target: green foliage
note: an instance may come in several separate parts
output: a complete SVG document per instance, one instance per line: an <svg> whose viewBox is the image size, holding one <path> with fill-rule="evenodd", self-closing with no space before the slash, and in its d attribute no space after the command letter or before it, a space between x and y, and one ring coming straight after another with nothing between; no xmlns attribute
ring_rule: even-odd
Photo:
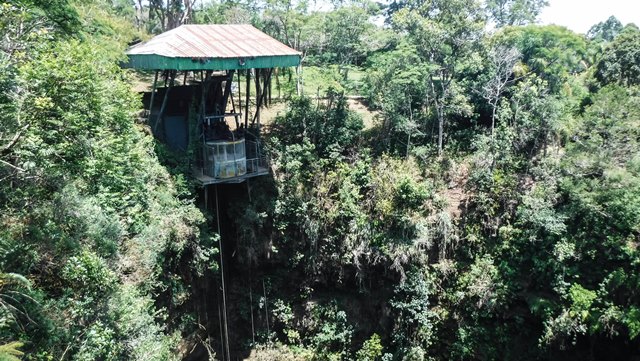
<svg viewBox="0 0 640 361"><path fill-rule="evenodd" d="M434 111L438 129L437 143L438 155L442 155L444 148L445 126L445 119L468 115L467 97L462 90L462 85L459 78L479 47L481 38L481 30L484 26L484 17L478 2L472 0L438 1L419 3L409 2L409 6L401 9L393 15L393 26L399 30L407 33L410 40L416 47L420 56L426 64L429 75L425 78L430 101L430 108Z"/></svg>
<svg viewBox="0 0 640 361"><path fill-rule="evenodd" d="M418 271L413 271L408 275L407 280L396 287L394 298L391 302L395 315L393 338L393 342L396 346L397 356L403 356L399 359L408 360L415 360L424 359L424 354L430 347L433 344L435 316L430 308L429 296L431 293L429 281L425 276Z"/></svg>
<svg viewBox="0 0 640 361"><path fill-rule="evenodd" d="M349 349L353 332L353 328L348 324L346 312L340 310L337 304L332 303L328 305L319 306L313 310L313 314L312 318L317 325L313 328L313 335L311 339L314 349L314 360L340 360L346 358L349 354Z"/></svg>
<svg viewBox="0 0 640 361"><path fill-rule="evenodd" d="M80 14L86 32L72 39L59 35L46 19L33 21L41 6L57 7L47 10L51 16L68 9L60 2L37 4L24 2L22 8L2 6L8 26L0 29L3 38L15 30L13 21L21 21L35 30L29 36L17 37L17 48L2 53L4 79L0 86L0 106L2 130L0 134L0 174L3 180L0 189L0 268L5 272L0 285L0 299L3 303L0 326L0 339L4 342L19 340L24 343L24 352L31 359L117 360L121 359L166 360L173 358L177 338L164 319L165 314L150 296L163 292L165 271L175 272L176 263L194 264L186 270L197 274L203 253L199 228L205 219L189 199L180 199L171 178L154 155L153 141L134 120L140 102L130 89L127 75L118 66L124 46L135 32L111 15L103 3L81 3L68 14ZM165 263L163 257L169 257L174 261ZM7 272L16 272L26 276L20 277Z"/></svg>
<svg viewBox="0 0 640 361"><path fill-rule="evenodd" d="M517 48L522 55L522 62L526 67L522 70L522 74L532 72L548 83L552 93L558 93L570 75L585 71L584 59L586 55L587 45L584 38L563 27L552 25L545 26L531 25L522 27L507 27L496 35L496 42Z"/></svg>
<svg viewBox="0 0 640 361"><path fill-rule="evenodd" d="M251 324L262 336L269 321L269 344L255 347L249 359L270 360L620 359L637 356L640 339L640 252L640 92L638 85L638 29L612 18L593 27L586 38L559 26L520 25L532 23L546 2L513 0L397 1L387 7L388 27L382 29L369 20L380 11L369 1L332 2L333 9L317 12L309 1L212 2L195 9L178 1L141 3L138 9L128 2L23 0L0 4L0 299L0 359L169 360L187 357L184 351L200 344L213 356L218 337L208 285L216 273L219 241L236 242L228 261L234 273L227 284L229 302L246 323L230 316L232 348L250 343L245 279L268 278L268 289ZM224 209L225 240L209 230L210 220L195 206L196 190L188 178L188 160L169 153L136 120L141 101L130 89L131 75L117 66L129 41L179 25L183 21L201 23L251 23L303 53L304 69L280 71L280 88L289 97L304 80L320 99L293 98L285 114L268 123L266 138L273 177L257 177L241 187L229 185L229 206ZM369 130L350 108L342 91L365 96L379 120ZM486 21L500 29L490 35Z"/></svg>
<svg viewBox="0 0 640 361"><path fill-rule="evenodd" d="M591 27L586 36L593 40L598 41L602 41L609 42L613 41L618 34L622 31L624 27L622 23L615 17L611 16L605 21L597 24Z"/></svg>
<svg viewBox="0 0 640 361"><path fill-rule="evenodd" d="M277 326L279 326L286 339L289 344L298 344L300 341L300 336L299 331L295 330L293 322L296 318L290 305L286 303L282 300L279 299L272 303L274 304L271 307L272 314Z"/></svg>
<svg viewBox="0 0 640 361"><path fill-rule="evenodd" d="M632 306L627 313L625 318L623 321L629 330L629 337L631 340L636 339L639 334L640 336L640 309L634 306Z"/></svg>
<svg viewBox="0 0 640 361"><path fill-rule="evenodd" d="M549 3L545 0L535 0L531 1L523 0L487 0L485 6L491 18L495 23L497 27L520 25L525 25L534 22L541 11Z"/></svg>
<svg viewBox="0 0 640 361"><path fill-rule="evenodd" d="M640 85L640 56L638 49L640 46L640 29L632 24L625 27L615 39L604 49L604 53L598 63L595 76L601 85L614 84L629 86Z"/></svg>
<svg viewBox="0 0 640 361"><path fill-rule="evenodd" d="M400 153L409 153L412 137L414 143L422 140L427 131L428 123L420 109L428 106L427 101L428 88L423 79L429 76L428 66L421 61L417 47L402 41L396 49L373 56L370 60L370 67L366 79L366 91L370 104L381 109L384 121L381 127L381 133L382 142L376 147L385 146L380 150L388 150Z"/></svg>
<svg viewBox="0 0 640 361"><path fill-rule="evenodd" d="M69 258L63 267L61 273L61 279L70 288L80 292L88 297L92 297L111 292L114 288L116 279L115 276L102 259L96 255L86 251L78 256L74 256Z"/></svg>
<svg viewBox="0 0 640 361"><path fill-rule="evenodd" d="M356 356L356 360L367 361L373 361L380 360L383 354L383 348L379 334L373 333L371 337L364 342L360 350L357 351Z"/></svg>
<svg viewBox="0 0 640 361"><path fill-rule="evenodd" d="M52 24L58 29L70 35L74 32L79 30L81 23L77 12L74 6L67 0L19 0L12 3L12 5L26 9L30 12L37 16L45 19ZM2 4L4 6L10 4Z"/></svg>
<svg viewBox="0 0 640 361"><path fill-rule="evenodd" d="M341 7L327 15L325 23L325 31L328 35L326 40L328 45L322 56L341 64L352 64L359 65L367 54L369 44L365 40L367 36L373 29L374 25L368 22L369 12L364 8L356 6Z"/></svg>
<svg viewBox="0 0 640 361"><path fill-rule="evenodd" d="M304 349L292 348L281 345L262 345L254 348L249 356L246 360L251 361L307 361L312 359L312 352L308 350Z"/></svg>
<svg viewBox="0 0 640 361"><path fill-rule="evenodd" d="M0 345L0 360L7 361L20 361L20 357L24 355L24 353L18 349L23 347L23 343L19 342L11 342L6 344Z"/></svg>
<svg viewBox="0 0 640 361"><path fill-rule="evenodd" d="M292 102L290 111L283 117L279 117L274 120L272 133L275 138L273 142L280 142L284 144L299 144L308 141L314 148L319 157L338 157L345 154L348 150L355 146L359 132L363 126L362 120L357 114L348 111L347 103L343 94L337 94L330 89L328 93L329 98L326 105L320 106L313 105L311 98L300 98Z"/></svg>

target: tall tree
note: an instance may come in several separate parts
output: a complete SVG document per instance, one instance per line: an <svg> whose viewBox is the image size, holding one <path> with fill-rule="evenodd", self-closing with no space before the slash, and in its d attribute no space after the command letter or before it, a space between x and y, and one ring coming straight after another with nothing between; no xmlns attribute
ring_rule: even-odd
<svg viewBox="0 0 640 361"><path fill-rule="evenodd" d="M548 5L548 0L487 0L485 5L488 14L497 27L520 25L525 25L534 22L544 7Z"/></svg>
<svg viewBox="0 0 640 361"><path fill-rule="evenodd" d="M640 29L634 25L627 25L618 37L606 48L602 57L598 63L595 75L596 79L603 85L614 83L630 86L633 85L640 85Z"/></svg>
<svg viewBox="0 0 640 361"><path fill-rule="evenodd" d="M322 48L326 42L322 35L322 17L318 14L309 14L308 10L309 6L307 0L268 0L265 6L263 18L263 25L266 31L292 48L302 52L302 59L303 61L310 50L316 48ZM296 69L296 88L298 95L302 94L302 61Z"/></svg>
<svg viewBox="0 0 640 361"><path fill-rule="evenodd" d="M195 0L165 0L149 0L149 20L156 20L160 31L163 32L177 27L183 24L192 22L193 18L193 9L195 4ZM139 6L143 6L142 1Z"/></svg>
<svg viewBox="0 0 640 361"><path fill-rule="evenodd" d="M494 134L496 114L499 102L506 88L512 80L513 70L521 55L517 49L512 47L497 46L490 49L487 57L490 76L482 88L482 97L488 102L491 107L492 112L491 119L491 134Z"/></svg>
<svg viewBox="0 0 640 361"><path fill-rule="evenodd" d="M397 12L393 17L393 25L401 31L406 31L411 39L416 45L422 57L429 65L430 71L426 81L430 90L430 101L435 111L438 125L438 154L442 154L444 138L445 119L454 109L453 99L457 96L455 82L460 72L467 60L478 48L483 34L484 24L484 14L478 2L474 0L435 0L433 1L412 3Z"/></svg>
<svg viewBox="0 0 640 361"><path fill-rule="evenodd" d="M529 25L524 27L508 27L497 33L495 37L496 43L517 48L522 55L522 61L525 66L523 70L537 75L548 83L548 85L554 93L558 92L570 76L586 70L587 66L585 59L587 51L587 44L583 36L575 33L564 27L553 25L544 26L534 25Z"/></svg>
<svg viewBox="0 0 640 361"><path fill-rule="evenodd" d="M599 40L608 42L613 41L614 38L623 30L624 26L615 16L611 16L605 21L597 24L591 27L587 33L587 37L592 40Z"/></svg>
<svg viewBox="0 0 640 361"><path fill-rule="evenodd" d="M365 9L355 6L347 6L338 9L327 14L325 25L325 29L327 36L327 49L335 58L342 65L356 63L363 58L367 51L367 45L363 41L363 36L368 31L372 30L374 25L368 21L369 17L369 13Z"/></svg>

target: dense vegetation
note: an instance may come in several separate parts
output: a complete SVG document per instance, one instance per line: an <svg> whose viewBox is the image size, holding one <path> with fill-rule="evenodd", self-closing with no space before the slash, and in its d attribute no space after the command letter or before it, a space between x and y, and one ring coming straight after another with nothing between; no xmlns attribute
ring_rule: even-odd
<svg viewBox="0 0 640 361"><path fill-rule="evenodd" d="M560 26L534 25L544 0L467 0L395 1L386 7L363 1L334 2L330 11L312 11L309 3L280 0L197 4L188 1L10 0L0 7L0 360L156 360L221 358L217 291L219 230L226 254L230 341L234 358L248 357L257 360L436 360L635 359L640 353L640 29L609 18L582 36ZM131 88L135 74L118 68L128 43L185 23L249 22L304 53L304 65L296 74L281 72L277 85L288 110L270 123L263 137L272 161L272 174L241 185L221 186L221 230L186 170L184 155L172 153L151 137L148 126L138 119L141 101ZM314 98L296 96L296 82L307 72L332 80L325 96L306 88ZM376 118L369 124L350 109L345 93L361 95Z"/></svg>

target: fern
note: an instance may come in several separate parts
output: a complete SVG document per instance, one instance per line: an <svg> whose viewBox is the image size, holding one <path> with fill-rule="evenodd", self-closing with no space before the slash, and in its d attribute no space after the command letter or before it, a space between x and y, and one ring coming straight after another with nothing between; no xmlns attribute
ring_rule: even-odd
<svg viewBox="0 0 640 361"><path fill-rule="evenodd" d="M15 341L0 346L0 361L20 361L24 353L18 349L24 346L22 342Z"/></svg>
<svg viewBox="0 0 640 361"><path fill-rule="evenodd" d="M23 288L30 289L31 285L28 279L21 275L13 273L0 273L0 290L6 286L18 286Z"/></svg>

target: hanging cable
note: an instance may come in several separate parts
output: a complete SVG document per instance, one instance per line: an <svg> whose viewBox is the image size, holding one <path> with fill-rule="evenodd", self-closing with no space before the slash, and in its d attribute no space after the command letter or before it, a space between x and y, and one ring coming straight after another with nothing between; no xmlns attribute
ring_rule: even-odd
<svg viewBox="0 0 640 361"><path fill-rule="evenodd" d="M216 216L219 239L220 260L222 292L223 310L225 347L226 355L227 360L230 360L230 355L229 344L227 314L226 298L225 275L224 271L223 250L223 245L221 233L219 211L218 186L216 183L215 187L216 205Z"/></svg>
<svg viewBox="0 0 640 361"><path fill-rule="evenodd" d="M252 335L252 346L256 345L255 344L255 332L254 319L253 308L252 291L252 287L251 272L250 274L249 281L249 285L250 305L251 325Z"/></svg>
<svg viewBox="0 0 640 361"><path fill-rule="evenodd" d="M262 282L264 298L266 326L267 328L267 338L269 341L271 340L270 335L269 322L268 303L266 290L265 286L264 277L262 281Z"/></svg>
<svg viewBox="0 0 640 361"><path fill-rule="evenodd" d="M224 335L222 323L223 323L222 318L222 316L220 306L220 302L216 302L218 303L218 313L220 332L220 347L223 349L221 353L222 359L222 361L225 361L224 343L224 339L223 335ZM218 296L218 289L216 286L216 296Z"/></svg>

